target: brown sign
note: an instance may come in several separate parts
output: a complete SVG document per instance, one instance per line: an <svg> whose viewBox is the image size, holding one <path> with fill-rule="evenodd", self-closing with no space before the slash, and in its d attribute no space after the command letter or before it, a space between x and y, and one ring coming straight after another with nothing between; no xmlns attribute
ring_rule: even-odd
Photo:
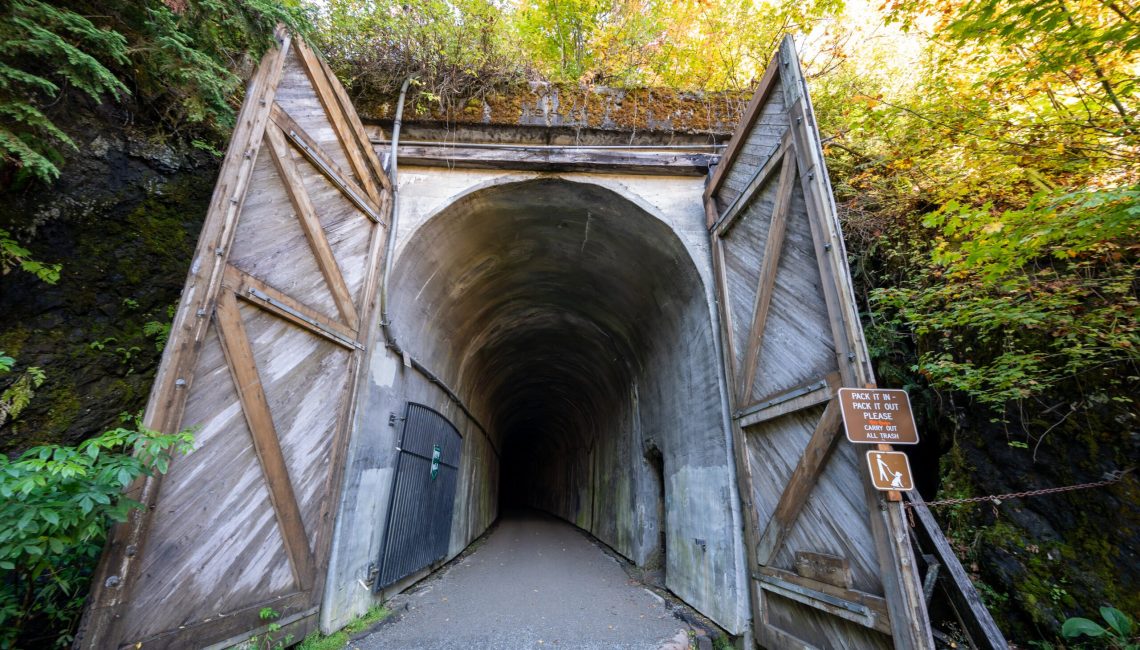
<svg viewBox="0 0 1140 650"><path fill-rule="evenodd" d="M866 455L872 481L876 489L884 491L908 491L913 490L913 482L907 455L903 452L885 451L869 451Z"/></svg>
<svg viewBox="0 0 1140 650"><path fill-rule="evenodd" d="M859 443L898 444L916 444L919 440L907 393L898 389L868 389L840 388L838 397L841 407L843 423L849 441Z"/></svg>

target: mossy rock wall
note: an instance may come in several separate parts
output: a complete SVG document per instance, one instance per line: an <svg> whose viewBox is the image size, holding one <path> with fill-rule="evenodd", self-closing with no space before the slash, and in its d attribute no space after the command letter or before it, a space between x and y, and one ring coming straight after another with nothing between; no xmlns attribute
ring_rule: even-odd
<svg viewBox="0 0 1140 650"><path fill-rule="evenodd" d="M183 283L220 164L216 156L187 145L177 145L121 125L116 116L83 110L68 118L67 129L80 147L63 163L61 179L49 186L33 185L5 190L0 226L12 232L40 262L63 264L59 281L51 285L17 269L0 277L0 350L18 360L13 372L0 377L0 391L29 366L37 366L47 374L25 411L0 426L0 450L10 455L40 443L74 443L118 424L118 413L136 413L144 408L160 355L161 324L168 324Z"/></svg>

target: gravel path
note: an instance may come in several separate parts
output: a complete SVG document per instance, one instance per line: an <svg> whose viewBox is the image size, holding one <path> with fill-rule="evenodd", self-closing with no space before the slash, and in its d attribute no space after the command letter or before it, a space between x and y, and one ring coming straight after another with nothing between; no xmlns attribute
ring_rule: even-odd
<svg viewBox="0 0 1140 650"><path fill-rule="evenodd" d="M504 514L497 527L476 551L388 603L398 611L393 620L353 645L363 650L479 648L513 650L528 648L557 649L640 649L687 648L686 625L667 611L662 600L628 577L622 567L577 528L544 514L525 511Z"/></svg>

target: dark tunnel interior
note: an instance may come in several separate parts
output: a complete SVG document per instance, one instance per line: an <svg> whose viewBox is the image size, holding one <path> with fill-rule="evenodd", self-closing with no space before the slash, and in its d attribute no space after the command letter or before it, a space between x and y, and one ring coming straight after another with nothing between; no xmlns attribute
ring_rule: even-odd
<svg viewBox="0 0 1140 650"><path fill-rule="evenodd" d="M726 463L712 327L701 279L689 253L670 227L616 192L594 185L555 179L542 179L496 186L465 195L421 227L397 258L392 283L393 312L400 316L402 342L460 394L485 425L500 454L499 504L538 507L588 530L638 564L665 563L672 491L684 485L681 468Z"/></svg>

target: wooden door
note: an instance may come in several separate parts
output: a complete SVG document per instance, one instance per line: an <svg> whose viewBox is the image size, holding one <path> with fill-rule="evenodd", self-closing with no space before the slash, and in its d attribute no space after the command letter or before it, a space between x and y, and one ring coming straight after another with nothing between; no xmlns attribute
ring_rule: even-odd
<svg viewBox="0 0 1140 650"><path fill-rule="evenodd" d="M870 485L862 459L866 450L844 440L835 391L841 386L866 387L874 381L853 297L843 243L812 110L791 37L784 40L706 189L706 206L717 279L740 490L745 511L756 641L769 648L931 648L931 634L900 502L887 499Z"/></svg>
<svg viewBox="0 0 1140 650"><path fill-rule="evenodd" d="M77 645L85 648L198 647L235 642L273 621L299 637L314 627L326 572L347 429L352 417L356 378L367 344L386 231L391 190L347 97L330 70L304 44L281 32L277 49L267 54L250 85L213 196L145 416L146 426L163 431L194 430L195 452L174 460L167 474L133 485L131 495L148 507L114 530L97 574ZM258 615L265 607L277 613L272 621Z"/></svg>

